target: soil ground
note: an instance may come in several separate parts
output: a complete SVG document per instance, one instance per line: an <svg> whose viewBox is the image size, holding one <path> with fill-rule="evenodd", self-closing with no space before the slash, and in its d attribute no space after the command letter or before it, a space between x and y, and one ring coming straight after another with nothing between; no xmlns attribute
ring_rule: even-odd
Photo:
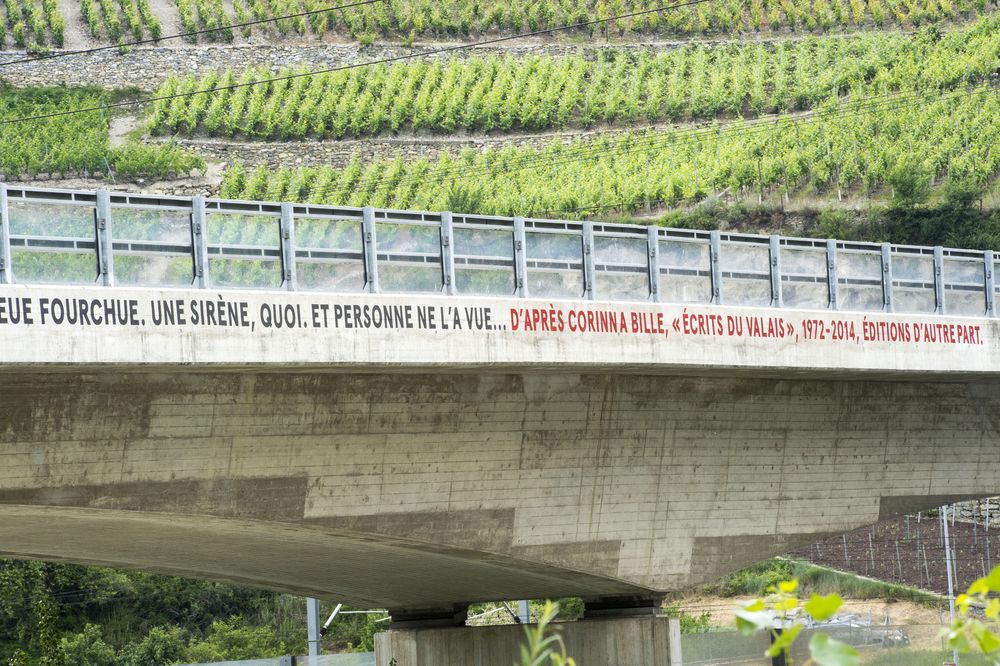
<svg viewBox="0 0 1000 666"><path fill-rule="evenodd" d="M890 582L900 583L944 595L948 593L944 544L940 518L923 516L919 520L915 517L900 517L819 542L790 554L793 558L806 560L828 567ZM964 592L973 581L989 572L993 566L1000 563L1000 532L995 525L987 531L985 526L970 522L956 521L949 525L950 545L954 552L957 585L955 593Z"/></svg>

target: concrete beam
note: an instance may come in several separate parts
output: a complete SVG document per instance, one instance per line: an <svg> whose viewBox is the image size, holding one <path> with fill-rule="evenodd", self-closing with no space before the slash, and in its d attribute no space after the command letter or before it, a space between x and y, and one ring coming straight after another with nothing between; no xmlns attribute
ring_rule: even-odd
<svg viewBox="0 0 1000 666"><path fill-rule="evenodd" d="M509 666L520 661L519 649L525 642L524 626L516 625L406 630L392 630L376 634L376 666ZM672 618L647 616L590 620L553 625L553 629L561 635L569 655L580 665L620 666L680 666L681 661L679 620Z"/></svg>
<svg viewBox="0 0 1000 666"><path fill-rule="evenodd" d="M222 580L350 603L399 609L446 608L483 600L577 596L594 599L648 597L695 584L819 539L894 515L999 491L1000 381L900 382L582 374L560 370L519 374L457 373L35 372L23 369L1 375L5 399L0 402L0 550L5 555L118 566Z"/></svg>

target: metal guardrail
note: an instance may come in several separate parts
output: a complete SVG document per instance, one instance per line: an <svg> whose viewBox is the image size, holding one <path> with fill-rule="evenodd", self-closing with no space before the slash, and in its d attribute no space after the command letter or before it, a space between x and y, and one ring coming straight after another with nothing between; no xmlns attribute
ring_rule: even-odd
<svg viewBox="0 0 1000 666"><path fill-rule="evenodd" d="M995 259L993 252L704 231L620 224L279 203L36 188L0 185L0 283L83 284L271 289L384 293L429 293L623 301L682 302L884 312L914 312L996 317Z"/></svg>

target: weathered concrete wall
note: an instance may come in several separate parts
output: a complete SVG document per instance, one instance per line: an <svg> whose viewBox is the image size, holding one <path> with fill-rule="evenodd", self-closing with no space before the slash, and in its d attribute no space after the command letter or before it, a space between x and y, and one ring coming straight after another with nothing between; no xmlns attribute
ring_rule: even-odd
<svg viewBox="0 0 1000 666"><path fill-rule="evenodd" d="M890 515L998 492L1000 407L995 320L780 311L773 336L697 334L675 317L755 316L774 311L715 307L384 296L11 287L0 296L30 298L37 319L31 324L10 324L11 300L0 328L0 551L8 555L110 564L213 578L394 608L429 608L480 599L645 595L691 585L798 546ZM439 324L387 329L313 325L313 306L340 307L364 303L456 308L460 319L482 307L491 311L488 327L442 328L449 311L435 315ZM804 319L828 318L978 326L977 341L906 342L803 339ZM514 330L513 308L568 312L606 311L664 315L664 330L610 333ZM197 311L206 300L247 304L246 326L153 324L153 301L180 298ZM135 304L135 323L86 325L51 322L54 298L101 296ZM260 305L301 304L309 323L289 329L265 328Z"/></svg>
<svg viewBox="0 0 1000 666"><path fill-rule="evenodd" d="M405 630L390 630L376 635L376 666L509 666L513 663L519 663L521 646L525 643L524 628L518 625L488 627ZM663 617L635 617L583 621L561 624L553 627L562 637L568 654L580 665L613 666L681 666L679 620Z"/></svg>
<svg viewBox="0 0 1000 666"><path fill-rule="evenodd" d="M0 471L0 551L12 555L95 562L197 575L392 607L432 606L461 601L536 596L633 594L688 586L806 543L895 514L969 496L996 494L1000 461L996 454L1000 383L920 383L589 375L561 372L518 374L34 373L5 374L0 435L4 463Z"/></svg>

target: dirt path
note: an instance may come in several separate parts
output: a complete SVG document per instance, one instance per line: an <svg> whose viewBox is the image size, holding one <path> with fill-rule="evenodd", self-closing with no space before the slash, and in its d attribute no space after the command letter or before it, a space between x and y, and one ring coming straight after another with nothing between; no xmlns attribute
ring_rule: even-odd
<svg viewBox="0 0 1000 666"><path fill-rule="evenodd" d="M64 48L70 50L79 50L104 45L93 38L82 16L79 0L59 0L58 5L65 22L64 37Z"/></svg>
<svg viewBox="0 0 1000 666"><path fill-rule="evenodd" d="M120 147L127 143L129 135L138 127L139 121L137 117L128 115L113 117L110 122L109 131L109 139L111 147Z"/></svg>
<svg viewBox="0 0 1000 666"><path fill-rule="evenodd" d="M185 31L180 20L179 11L176 4L170 0L149 0L150 8L153 14L159 21L161 25L161 34L165 36L179 34ZM174 39L164 43L170 46L182 46L187 43L180 39Z"/></svg>

